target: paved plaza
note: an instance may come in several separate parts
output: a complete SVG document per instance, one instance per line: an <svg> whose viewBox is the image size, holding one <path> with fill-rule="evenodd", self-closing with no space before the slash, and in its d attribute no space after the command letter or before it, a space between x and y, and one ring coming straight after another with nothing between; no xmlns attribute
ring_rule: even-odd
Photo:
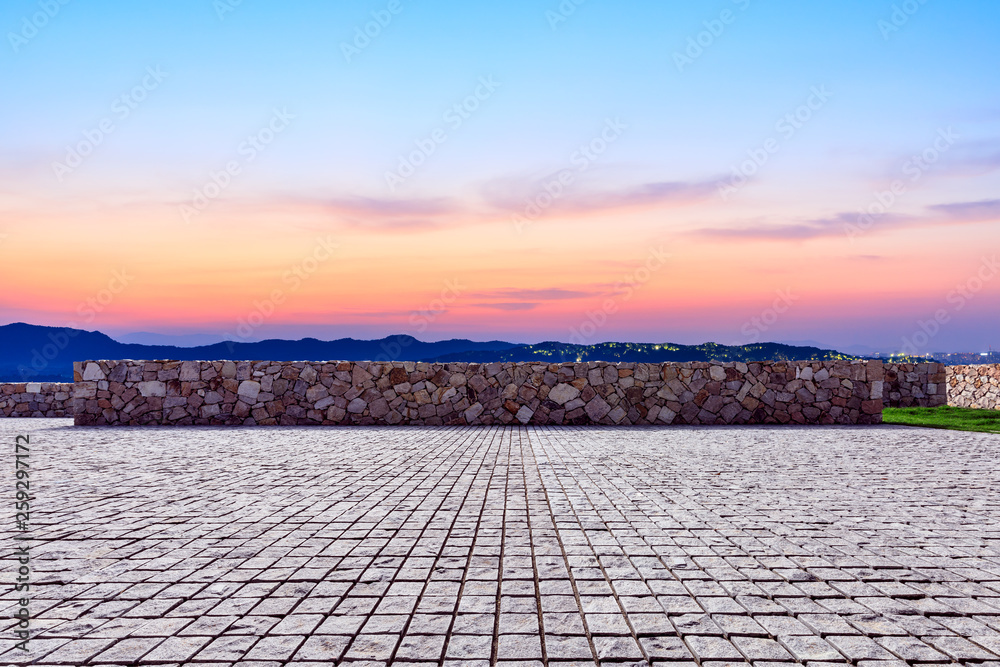
<svg viewBox="0 0 1000 667"><path fill-rule="evenodd" d="M3 664L88 665L314 666L335 664L516 665L669 664L673 665L1000 664L1000 436L887 427L671 427L83 428L68 420L0 419L8 457L4 527ZM17 434L31 435L31 652L15 649L14 533L14 441Z"/></svg>

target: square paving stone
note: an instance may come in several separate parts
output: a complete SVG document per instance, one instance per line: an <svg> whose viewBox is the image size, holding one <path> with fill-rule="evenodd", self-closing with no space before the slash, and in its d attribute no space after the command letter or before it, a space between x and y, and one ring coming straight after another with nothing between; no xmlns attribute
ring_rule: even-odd
<svg viewBox="0 0 1000 667"><path fill-rule="evenodd" d="M306 640L293 656L296 661L336 661L342 656L350 640L348 637L336 635L313 635Z"/></svg>
<svg viewBox="0 0 1000 667"><path fill-rule="evenodd" d="M493 637L489 635L453 635L448 642L445 656L449 660L488 660L492 657Z"/></svg>
<svg viewBox="0 0 1000 667"><path fill-rule="evenodd" d="M540 637L536 634L532 635L499 635L498 655L503 656L507 659L526 660L542 660L541 644Z"/></svg>
<svg viewBox="0 0 1000 667"><path fill-rule="evenodd" d="M43 499L57 521L39 526L41 578L65 583L41 587L35 602L38 665L130 664L278 667L315 667L320 664L409 664L488 665L497 653L500 664L549 666L603 663L721 666L753 660L755 667L805 663L807 667L973 664L1000 667L1000 588L996 512L972 481L994 479L1000 451L982 434L887 427L678 429L508 427L337 429L69 429L66 420L31 420L58 484ZM551 374L569 382L578 370L572 363ZM191 442L198 442L198 473L190 472ZM651 394L663 386L656 374L642 382ZM8 649L0 664L25 662ZM104 487L92 487L93 470L101 470ZM0 419L8 436L18 424ZM78 489L91 489L81 505Z"/></svg>

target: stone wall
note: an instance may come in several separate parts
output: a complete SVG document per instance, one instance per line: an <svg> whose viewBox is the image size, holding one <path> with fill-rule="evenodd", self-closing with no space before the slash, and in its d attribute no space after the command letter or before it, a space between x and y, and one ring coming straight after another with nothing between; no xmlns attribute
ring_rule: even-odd
<svg viewBox="0 0 1000 667"><path fill-rule="evenodd" d="M1000 365L950 366L934 363L884 365L845 362L634 364L441 364L341 362L86 362L77 365L81 415L77 423L308 424L417 424L562 423L566 424L875 423L873 398L853 385L868 383L882 394L882 405L896 407L931 407L942 405L1000 410ZM0 383L0 417L73 417L73 384L61 383ZM84 378L87 363L96 363L89 376L105 375L103 380ZM834 386L832 379L851 381L850 394L843 383Z"/></svg>
<svg viewBox="0 0 1000 667"><path fill-rule="evenodd" d="M947 376L948 367L943 364L935 362L933 363L901 364L886 364L883 402L886 407L932 407L949 404Z"/></svg>
<svg viewBox="0 0 1000 667"><path fill-rule="evenodd" d="M405 362L141 361L89 361L75 363L75 423L82 425L121 424L317 425L426 424L737 424L756 423L869 424L882 422L883 362L667 363L547 363L439 364Z"/></svg>
<svg viewBox="0 0 1000 667"><path fill-rule="evenodd" d="M0 417L65 417L72 416L72 402L73 384L63 383L2 383L0 387Z"/></svg>
<svg viewBox="0 0 1000 667"><path fill-rule="evenodd" d="M948 368L948 405L959 407L990 409L1000 409L1000 363L990 365L975 365L953 366Z"/></svg>

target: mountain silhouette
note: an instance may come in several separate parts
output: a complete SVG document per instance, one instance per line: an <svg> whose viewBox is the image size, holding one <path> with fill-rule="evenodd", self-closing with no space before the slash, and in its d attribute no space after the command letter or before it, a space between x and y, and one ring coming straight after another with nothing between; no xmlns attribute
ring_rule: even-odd
<svg viewBox="0 0 1000 667"><path fill-rule="evenodd" d="M539 361L549 363L585 361L632 362L742 361L851 359L856 357L815 347L765 343L731 346L709 343L694 345L607 342L591 345L550 342L529 345L498 341L479 342L463 339L454 339L436 342L422 342L408 335L396 335L377 340L360 340L349 338L327 341L310 338L291 340L274 339L255 342L226 342L194 347L121 343L100 332L17 323L0 326L0 381L13 382L38 381L72 381L72 362L93 359L243 360L324 361L334 360L472 362L482 363Z"/></svg>
<svg viewBox="0 0 1000 667"><path fill-rule="evenodd" d="M458 339L427 343L407 335L396 335L377 340L358 340L351 338L328 341L309 338L294 341L275 339L256 342L227 342L195 347L129 344L121 343L100 332L16 323L0 326L0 381L16 382L35 381L72 381L73 362L91 359L247 360L380 360L417 361L465 352L502 351L517 345L501 341L478 342Z"/></svg>

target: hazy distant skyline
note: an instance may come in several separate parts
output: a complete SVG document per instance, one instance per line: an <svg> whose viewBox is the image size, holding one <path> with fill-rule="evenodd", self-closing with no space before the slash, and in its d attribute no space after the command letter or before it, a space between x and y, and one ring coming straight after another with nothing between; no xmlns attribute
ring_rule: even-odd
<svg viewBox="0 0 1000 667"><path fill-rule="evenodd" d="M0 8L0 69L9 98L0 111L0 319L123 333L141 331L259 337L375 338L403 332L427 341L455 337L517 341L733 343L796 339L926 352L1000 347L1000 72L1000 6L983 0L801 3L719 0L705 3L564 1L431 5L395 0L342 5L211 0L94 3L10 0Z"/></svg>
<svg viewBox="0 0 1000 667"><path fill-rule="evenodd" d="M118 342L148 345L169 345L186 348L208 345L231 340L223 334L162 334L150 332L105 332ZM878 353L883 354L893 352L888 349L880 349L865 345L851 344L837 350L849 354L865 356ZM817 347L821 349L836 349L837 347L826 342L813 340L765 340L764 342L807 347ZM240 342L259 342L268 338L281 338L281 332L274 332L274 335L240 340ZM315 337L315 331L303 337L293 330L286 334L294 339L305 337ZM438 342L443 339L435 336L430 338L424 336L417 339L423 342ZM332 339L344 337L334 334L324 337L320 331L320 339ZM598 344L617 341L594 340L587 343ZM950 351L933 350L932 354L954 353ZM979 353L979 350L967 350L966 352ZM666 344L672 341L658 341ZM518 343L518 341L502 341ZM715 341L702 341L710 343Z"/></svg>

